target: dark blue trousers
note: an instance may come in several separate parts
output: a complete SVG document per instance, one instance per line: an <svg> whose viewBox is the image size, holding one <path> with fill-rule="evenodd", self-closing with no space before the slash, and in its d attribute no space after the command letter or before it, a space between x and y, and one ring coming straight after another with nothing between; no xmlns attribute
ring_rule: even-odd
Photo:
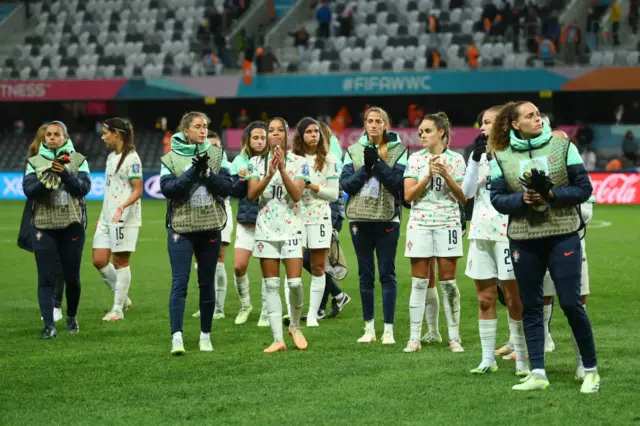
<svg viewBox="0 0 640 426"><path fill-rule="evenodd" d="M200 292L200 311L201 331L207 333L211 331L215 302L215 273L221 245L221 231L209 231L180 234L168 227L168 249L172 271L172 285L169 304L170 314L171 334L183 331L183 325L186 295L191 271L191 263L194 253L198 261L198 280Z"/></svg>
<svg viewBox="0 0 640 426"><path fill-rule="evenodd" d="M56 284L58 264L62 265L62 273L66 284L67 316L72 317L76 316L81 293L80 268L85 239L85 229L80 223L75 223L64 229L49 230L35 229L33 236L33 246L38 272L38 298L42 316L45 326L53 327L54 288Z"/></svg>
<svg viewBox="0 0 640 426"><path fill-rule="evenodd" d="M364 321L374 320L374 297L375 275L374 253L377 258L379 275L382 286L382 291L384 322L390 324L394 323L397 289L395 269L395 260L400 230L400 223L392 222L350 222L350 232L356 253L358 262L360 291Z"/></svg>
<svg viewBox="0 0 640 426"><path fill-rule="evenodd" d="M323 296L320 307L320 309L326 309L326 305L328 300L329 293L334 297L340 294L342 291L333 278L329 274L325 274L326 278L326 284ZM303 265L304 269L311 273L311 267L310 258L311 250L305 250L303 258Z"/></svg>
<svg viewBox="0 0 640 426"><path fill-rule="evenodd" d="M559 303L569 323L578 344L585 368L592 368L596 366L596 353L591 324L580 299L582 252L578 233L533 240L510 240L510 246L515 275L517 280L523 307L523 323L528 352L532 370L544 368L543 294L543 280L547 267L554 282Z"/></svg>

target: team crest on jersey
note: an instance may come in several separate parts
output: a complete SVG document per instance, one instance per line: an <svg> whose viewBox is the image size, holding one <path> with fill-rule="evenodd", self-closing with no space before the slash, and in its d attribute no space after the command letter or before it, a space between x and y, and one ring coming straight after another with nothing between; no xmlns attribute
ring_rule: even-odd
<svg viewBox="0 0 640 426"><path fill-rule="evenodd" d="M36 240L39 241L40 241L42 237L42 234L39 230L35 235Z"/></svg>
<svg viewBox="0 0 640 426"><path fill-rule="evenodd" d="M258 252L262 253L262 252L264 248L264 246L262 242L259 242L257 246Z"/></svg>
<svg viewBox="0 0 640 426"><path fill-rule="evenodd" d="M355 225L354 224L351 228L352 233L353 235L357 235L358 229L359 228Z"/></svg>
<svg viewBox="0 0 640 426"><path fill-rule="evenodd" d="M309 176L309 165L305 163L302 168L302 175L305 176Z"/></svg>
<svg viewBox="0 0 640 426"><path fill-rule="evenodd" d="M517 251L513 251L512 256L513 261L514 263L518 263L519 261L520 255L519 251L515 250Z"/></svg>
<svg viewBox="0 0 640 426"><path fill-rule="evenodd" d="M174 242L174 243L178 242L178 241L180 237L178 233L174 233L172 236L172 238Z"/></svg>
<svg viewBox="0 0 640 426"><path fill-rule="evenodd" d="M139 174L140 172L140 164L133 164L132 167L132 173L135 174Z"/></svg>
<svg viewBox="0 0 640 426"><path fill-rule="evenodd" d="M472 267L472 261L473 260L469 259L468 264L468 268L471 269Z"/></svg>
<svg viewBox="0 0 640 426"><path fill-rule="evenodd" d="M407 247L410 252L413 246L413 244L410 240L407 244Z"/></svg>

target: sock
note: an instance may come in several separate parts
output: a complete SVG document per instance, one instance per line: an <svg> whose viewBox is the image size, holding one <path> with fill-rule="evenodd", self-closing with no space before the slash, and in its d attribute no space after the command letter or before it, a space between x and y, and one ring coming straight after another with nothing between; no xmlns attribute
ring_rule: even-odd
<svg viewBox="0 0 640 426"><path fill-rule="evenodd" d="M114 303L113 310L117 312L122 312L124 305L127 301L127 297L131 282L131 274L130 267L126 267L124 268L116 269L115 272L117 277L117 281L115 290L114 295Z"/></svg>
<svg viewBox="0 0 640 426"><path fill-rule="evenodd" d="M509 335L508 346L513 349L515 348L515 341L514 340L515 336L513 332L513 330L511 326L512 321L513 321L509 315L508 311L507 310L508 321L510 334Z"/></svg>
<svg viewBox="0 0 640 426"><path fill-rule="evenodd" d="M287 284L284 290L286 306L287 308L287 314L290 319L291 317L291 310L290 295L290 291L288 287L288 281Z"/></svg>
<svg viewBox="0 0 640 426"><path fill-rule="evenodd" d="M198 264L196 261L194 264L194 269L197 270L198 270Z"/></svg>
<svg viewBox="0 0 640 426"><path fill-rule="evenodd" d="M543 319L544 333L545 345L546 347L546 343L549 339L550 332L549 331L549 325L551 317L552 311L552 305L544 305L543 308Z"/></svg>
<svg viewBox="0 0 640 426"><path fill-rule="evenodd" d="M368 330L374 330L375 328L374 324L374 320L373 319L371 320L365 321L365 329Z"/></svg>
<svg viewBox="0 0 640 426"><path fill-rule="evenodd" d="M224 309L227 290L228 279L224 263L218 262L216 267L215 288L216 293L215 308L215 313L224 313Z"/></svg>
<svg viewBox="0 0 640 426"><path fill-rule="evenodd" d="M302 278L289 278L287 282L289 290L289 296L291 311L291 319L290 328L300 327L300 320L302 313L304 298L302 283Z"/></svg>
<svg viewBox="0 0 640 426"><path fill-rule="evenodd" d="M528 355L527 357L526 343L522 321L515 321L509 318L509 325L510 333L513 337L513 346L516 356L516 369L520 370L524 370L528 369L527 361Z"/></svg>
<svg viewBox="0 0 640 426"><path fill-rule="evenodd" d="M200 334L200 340L206 339L210 339L210 333L206 333L202 332Z"/></svg>
<svg viewBox="0 0 640 426"><path fill-rule="evenodd" d="M393 334L393 324L384 323L384 333L389 333Z"/></svg>
<svg viewBox="0 0 640 426"><path fill-rule="evenodd" d="M266 282L264 278L261 281L261 291L262 301L261 316L263 317L267 317L268 315L267 305L266 300Z"/></svg>
<svg viewBox="0 0 640 426"><path fill-rule="evenodd" d="M249 279L247 274L243 275L245 276L237 277L234 274L234 285L239 296L242 308L247 308L251 307L250 295L249 290Z"/></svg>
<svg viewBox="0 0 640 426"><path fill-rule="evenodd" d="M341 292L341 293L335 296L334 299L339 302L343 299L344 295L345 295L344 292Z"/></svg>
<svg viewBox="0 0 640 426"><path fill-rule="evenodd" d="M497 334L497 319L492 319L490 320L479 320L479 332L482 350L482 362L487 363L491 365L495 364L495 350Z"/></svg>
<svg viewBox="0 0 640 426"><path fill-rule="evenodd" d="M427 288L429 283L429 279L427 279L412 277L412 287L409 304L410 314L410 340L419 342L421 335L423 317L425 310L425 302L427 295Z"/></svg>
<svg viewBox="0 0 640 426"><path fill-rule="evenodd" d="M438 323L439 319L439 315L440 301L438 293L437 286L432 288L427 288L426 295L426 314L425 314L428 327L430 333L435 335L439 335L439 327Z"/></svg>
<svg viewBox="0 0 640 426"><path fill-rule="evenodd" d="M111 291L114 292L116 288L117 277L115 268L113 264L109 263L108 265L101 269L99 271L104 281Z"/></svg>
<svg viewBox="0 0 640 426"><path fill-rule="evenodd" d="M265 288L265 295L266 299L267 313L272 331L274 340L283 341L282 307L282 304L279 292L280 282L280 278L275 277L273 278L267 278L263 280Z"/></svg>
<svg viewBox="0 0 640 426"><path fill-rule="evenodd" d="M182 332L179 331L172 334L172 338L175 340L182 340Z"/></svg>
<svg viewBox="0 0 640 426"><path fill-rule="evenodd" d="M311 283L310 299L309 306L309 310L307 318L317 319L317 313L320 307L324 293L326 282L326 275L324 274L320 276L312 276Z"/></svg>
<svg viewBox="0 0 640 426"><path fill-rule="evenodd" d="M585 372L587 373L592 372L596 372L597 374L597 367L593 367L589 368L585 368Z"/></svg>
<svg viewBox="0 0 640 426"><path fill-rule="evenodd" d="M545 369L533 369L532 372L535 375L546 380L547 380Z"/></svg>
<svg viewBox="0 0 640 426"><path fill-rule="evenodd" d="M574 347L576 359L576 366L577 368L584 367L580 350L574 335L575 334L571 333L571 337ZM586 312L586 305L582 305L585 309Z"/></svg>
<svg viewBox="0 0 640 426"><path fill-rule="evenodd" d="M449 340L460 339L459 333L460 311L460 294L455 280L451 280L441 281L441 285L443 292L443 297L445 316L446 318L449 336Z"/></svg>

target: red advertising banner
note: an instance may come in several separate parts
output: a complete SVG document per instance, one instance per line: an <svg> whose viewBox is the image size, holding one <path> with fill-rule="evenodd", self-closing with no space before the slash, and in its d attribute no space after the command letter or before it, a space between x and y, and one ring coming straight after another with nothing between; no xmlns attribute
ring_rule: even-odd
<svg viewBox="0 0 640 426"><path fill-rule="evenodd" d="M0 82L0 101L22 101L45 100L67 100L71 101L92 100L103 100L114 99L121 88L127 83L128 79L113 79L109 80L86 80L32 81L4 81Z"/></svg>
<svg viewBox="0 0 640 426"><path fill-rule="evenodd" d="M640 204L640 173L590 173L597 204Z"/></svg>
<svg viewBox="0 0 640 426"><path fill-rule="evenodd" d="M479 133L479 129L472 127L451 127L451 148L456 149L463 149L472 143ZM404 144L414 150L419 149L421 146L417 131L417 129L411 128L394 128L393 131L397 132ZM345 148L358 141L362 134L363 130L358 128L347 128L341 134L337 135L341 142L341 146ZM242 130L238 129L227 129L225 135L225 146L231 150L240 150L241 146ZM571 135L577 126L561 126L560 129Z"/></svg>

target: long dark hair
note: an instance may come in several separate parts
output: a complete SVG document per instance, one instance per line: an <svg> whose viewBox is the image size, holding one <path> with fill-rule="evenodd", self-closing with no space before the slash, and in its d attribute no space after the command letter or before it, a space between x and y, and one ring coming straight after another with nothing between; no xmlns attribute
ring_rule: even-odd
<svg viewBox="0 0 640 426"><path fill-rule="evenodd" d="M510 144L510 131L513 130L512 122L517 120L519 115L518 108L522 105L528 103L528 101L519 101L506 103L494 121L492 131L488 143L488 151L493 154L497 151L501 151L507 148Z"/></svg>
<svg viewBox="0 0 640 426"><path fill-rule="evenodd" d="M310 125L314 125L318 126L319 134L319 140L316 149L315 169L318 171L322 171L326 162L327 150L327 146L325 142L325 134L322 130L322 128L318 122L312 118L308 117L305 117L300 120L296 126L296 131L293 138L293 153L305 157L305 150L304 133Z"/></svg>
<svg viewBox="0 0 640 426"><path fill-rule="evenodd" d="M432 121L434 124L437 130L443 130L444 132L442 139L445 149L449 147L451 141L450 130L450 122L446 113L442 112L437 112L437 113L425 115L422 121Z"/></svg>
<svg viewBox="0 0 640 426"><path fill-rule="evenodd" d="M134 136L134 131L131 123L119 117L111 118L104 121L103 126L111 132L119 132L123 140L122 156L121 157L116 168L116 172L118 172L126 157L130 153L135 151Z"/></svg>
<svg viewBox="0 0 640 426"><path fill-rule="evenodd" d="M266 141L266 135L268 131L267 124L262 121L258 120L250 123L244 130L242 136L242 144L241 153L245 155L249 159L253 157L258 155L262 156L266 154L269 150ZM250 145L252 131L256 129L261 129L265 131L265 146L262 152L258 153L253 150Z"/></svg>

